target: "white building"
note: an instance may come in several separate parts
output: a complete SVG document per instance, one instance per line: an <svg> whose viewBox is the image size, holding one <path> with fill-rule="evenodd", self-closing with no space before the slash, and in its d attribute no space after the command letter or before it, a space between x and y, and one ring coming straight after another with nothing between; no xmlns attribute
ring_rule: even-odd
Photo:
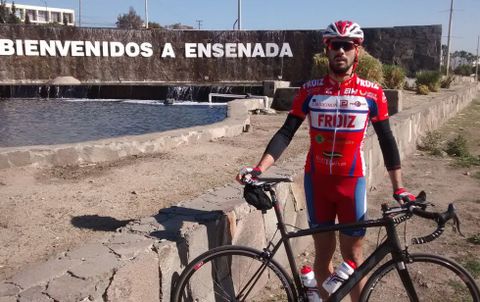
<svg viewBox="0 0 480 302"><path fill-rule="evenodd" d="M17 17L23 22L24 22L27 15L28 15L31 24L37 24L58 23L63 24L65 19L68 26L73 26L75 23L75 11L71 9L56 8L45 6L39 6L16 4L15 2L16 13ZM6 3L7 8L11 9L12 4Z"/></svg>

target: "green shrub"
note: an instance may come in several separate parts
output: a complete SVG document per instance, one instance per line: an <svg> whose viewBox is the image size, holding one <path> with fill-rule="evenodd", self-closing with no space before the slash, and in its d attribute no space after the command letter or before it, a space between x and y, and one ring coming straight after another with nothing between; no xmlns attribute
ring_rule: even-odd
<svg viewBox="0 0 480 302"><path fill-rule="evenodd" d="M450 88L451 85L455 78L453 75L449 75L442 78L440 86L442 88Z"/></svg>
<svg viewBox="0 0 480 302"><path fill-rule="evenodd" d="M442 137L440 132L436 131L428 131L422 139L420 144L418 145L418 149L423 151L427 151L431 154L436 155L441 155L441 143Z"/></svg>
<svg viewBox="0 0 480 302"><path fill-rule="evenodd" d="M406 77L404 69L401 67L396 65L384 64L383 67L383 71L384 79L383 86L384 88L393 89L402 89L404 86Z"/></svg>
<svg viewBox="0 0 480 302"><path fill-rule="evenodd" d="M426 70L424 71L420 71L416 73L416 81L417 87L422 85L426 85L430 91L435 92L439 90L440 86L441 77L441 73L438 71L430 71Z"/></svg>
<svg viewBox="0 0 480 302"><path fill-rule="evenodd" d="M311 77L314 78L321 78L325 76L328 72L328 59L325 54L322 54L318 53L320 54L315 54L313 58L313 65L311 71Z"/></svg>
<svg viewBox="0 0 480 302"><path fill-rule="evenodd" d="M472 236L467 239L467 242L477 245L480 245L480 233L478 233Z"/></svg>
<svg viewBox="0 0 480 302"><path fill-rule="evenodd" d="M474 278L476 278L480 277L480 260L479 260L472 256L470 259L466 260L464 260L462 264L471 274Z"/></svg>
<svg viewBox="0 0 480 302"><path fill-rule="evenodd" d="M359 52L359 63L356 71L359 77L366 79L373 82L379 83L383 83L383 72L382 63L377 59L372 56L367 52L361 48Z"/></svg>
<svg viewBox="0 0 480 302"><path fill-rule="evenodd" d="M447 147L445 151L451 156L462 157L466 157L470 156L469 149L468 151L467 141L464 136L460 134L452 140L447 143Z"/></svg>
<svg viewBox="0 0 480 302"><path fill-rule="evenodd" d="M470 155L462 157L456 157L455 163L454 161L451 166L465 168L469 168L473 166L480 166L480 156L474 157L476 156ZM476 177L476 175L473 176Z"/></svg>
<svg viewBox="0 0 480 302"><path fill-rule="evenodd" d="M429 87L426 85L420 84L422 85L417 85L417 90L416 88L417 94L424 95L428 95L430 91Z"/></svg>
<svg viewBox="0 0 480 302"><path fill-rule="evenodd" d="M374 82L379 83L383 83L383 73L382 66L381 62L373 57L364 50L360 48L359 55L359 61L358 66L356 72L358 76L364 79ZM322 53L314 54L313 61L313 65L311 70L311 74L312 78L320 78L324 76L328 73L328 59L326 55Z"/></svg>
<svg viewBox="0 0 480 302"><path fill-rule="evenodd" d="M458 75L467 76L469 76L475 72L475 70L473 66L471 65L459 65L454 69L454 73Z"/></svg>
<svg viewBox="0 0 480 302"><path fill-rule="evenodd" d="M458 167L462 167L467 168L473 166L480 166L480 156L471 155L468 148L467 141L464 136L460 134L452 140L447 143L446 150L447 154L456 158L456 161L451 165Z"/></svg>

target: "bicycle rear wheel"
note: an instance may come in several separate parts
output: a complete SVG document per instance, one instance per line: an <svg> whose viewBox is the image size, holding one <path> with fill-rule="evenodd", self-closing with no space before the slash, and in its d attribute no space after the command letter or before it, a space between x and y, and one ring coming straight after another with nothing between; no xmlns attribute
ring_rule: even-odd
<svg viewBox="0 0 480 302"><path fill-rule="evenodd" d="M424 254L410 254L411 262L405 263L406 269L415 289L419 301L430 301L434 302L441 301L469 301L480 302L480 295L478 287L471 275L463 268L458 264L452 260L440 256ZM414 298L410 300L407 291L400 278L396 263L390 260L374 272L363 289L360 301L393 301L397 302L410 301L415 301Z"/></svg>
<svg viewBox="0 0 480 302"><path fill-rule="evenodd" d="M272 260L265 257L262 252L249 248L237 246L222 246L211 250L194 259L185 269L180 276L171 299L175 302L182 301L296 301L295 288L291 280L280 265Z"/></svg>

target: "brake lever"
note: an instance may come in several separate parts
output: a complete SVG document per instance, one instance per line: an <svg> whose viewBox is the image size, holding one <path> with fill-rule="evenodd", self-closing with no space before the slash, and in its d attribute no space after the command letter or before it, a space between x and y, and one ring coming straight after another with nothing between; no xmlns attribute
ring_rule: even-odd
<svg viewBox="0 0 480 302"><path fill-rule="evenodd" d="M461 231L460 226L460 220L458 217L454 204L449 204L448 207L447 211L442 215L440 216L445 220L443 221L448 222L449 219L452 219L452 228L454 232L458 232L462 237L466 237L465 236Z"/></svg>
<svg viewBox="0 0 480 302"><path fill-rule="evenodd" d="M416 197L416 200L414 200L421 203L426 202L426 193L423 189Z"/></svg>
<svg viewBox="0 0 480 302"><path fill-rule="evenodd" d="M418 200L418 199L413 202L413 205L419 207L423 210L424 210L429 206L435 207L435 204L431 202L427 202L426 200ZM408 206L408 203L407 204Z"/></svg>
<svg viewBox="0 0 480 302"><path fill-rule="evenodd" d="M422 190L416 197L415 202L414 200L414 205L418 206L422 208L422 210L424 210L429 206L435 207L436 206L432 203L427 201L426 194L426 192Z"/></svg>

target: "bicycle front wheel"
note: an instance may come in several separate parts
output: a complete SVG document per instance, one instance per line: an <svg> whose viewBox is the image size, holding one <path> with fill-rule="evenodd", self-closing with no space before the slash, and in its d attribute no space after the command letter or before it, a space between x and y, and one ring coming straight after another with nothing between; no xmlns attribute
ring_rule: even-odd
<svg viewBox="0 0 480 302"><path fill-rule="evenodd" d="M296 301L295 288L290 279L281 266L272 259L267 259L262 252L251 248L236 246L222 246L211 250L199 256L188 265L178 279L172 297L172 302L185 301Z"/></svg>
<svg viewBox="0 0 480 302"><path fill-rule="evenodd" d="M480 295L478 287L471 275L457 263L452 260L442 257L434 255L422 254L410 254L411 261L405 264L405 269L402 269L392 260L384 264L372 274L362 292L360 301L393 301L397 302L408 301L430 301L434 302L441 301L469 301L480 302ZM415 294L410 294L405 285L408 281L403 282L400 276L402 273L405 279L410 279L414 289Z"/></svg>

